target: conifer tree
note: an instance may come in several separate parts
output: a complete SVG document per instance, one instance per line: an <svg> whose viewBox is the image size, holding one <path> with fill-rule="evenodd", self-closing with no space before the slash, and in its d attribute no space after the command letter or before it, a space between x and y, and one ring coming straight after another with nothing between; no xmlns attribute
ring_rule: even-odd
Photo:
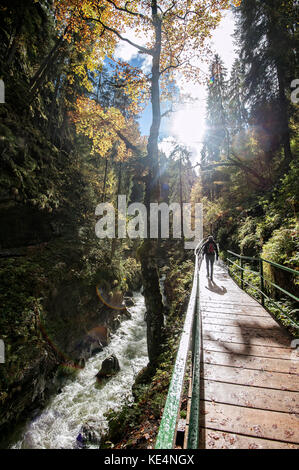
<svg viewBox="0 0 299 470"><path fill-rule="evenodd" d="M228 115L230 131L231 135L237 135L240 131L246 127L248 120L248 113L245 104L245 98L244 79L245 79L243 67L238 59L236 59L232 67L232 68L228 85L228 92L227 96L228 102L227 104L228 108Z"/></svg>
<svg viewBox="0 0 299 470"><path fill-rule="evenodd" d="M221 151L228 151L230 140L228 125L227 92L228 92L227 71L221 59L217 53L210 67L210 74L211 78L208 90L206 123L207 129L204 139L203 155L207 163L208 162L215 162L220 160Z"/></svg>
<svg viewBox="0 0 299 470"><path fill-rule="evenodd" d="M289 121L291 109L288 97L291 82L296 76L296 47L298 50L298 32L296 26L296 18L298 18L298 2L289 0L284 1L278 0L244 0L236 10L237 25L236 34L241 54L241 59L245 69L248 102L250 105L252 117L256 119L256 125L269 120L272 114L272 120L270 128L264 129L264 134L268 133L267 147L272 153L282 145L284 152L284 165L286 169L293 158L290 143Z"/></svg>

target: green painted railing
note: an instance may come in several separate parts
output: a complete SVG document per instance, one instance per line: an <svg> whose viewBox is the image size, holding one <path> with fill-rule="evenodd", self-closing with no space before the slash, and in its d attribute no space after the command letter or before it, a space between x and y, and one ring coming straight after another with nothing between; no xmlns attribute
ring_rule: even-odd
<svg viewBox="0 0 299 470"><path fill-rule="evenodd" d="M170 384L155 446L155 449L174 449L177 430L177 425L180 413L181 403L188 356L188 352L192 349L192 391L190 413L190 419L188 429L187 449L197 449L199 444L200 393L200 374L201 352L201 323L199 289L199 272L202 259L198 254L203 241L197 246L195 253L195 268L192 288L178 350ZM269 263L275 267L283 269L298 276L299 272L262 258L256 258L240 255L228 250L227 253L239 259L241 265L237 264L228 257L226 258L229 264L236 266L241 272L241 277L234 274L241 282L241 287L244 288L244 283L260 292L262 305L264 305L264 299L266 298L273 303L276 303L265 293L265 283L268 283L293 299L299 301L295 295L283 289L264 277L263 270L263 263ZM259 275L260 279L260 288L249 283L244 277L245 271ZM259 272L250 269L243 264L245 260L259 263ZM287 313L282 312L297 329L299 326Z"/></svg>
<svg viewBox="0 0 299 470"><path fill-rule="evenodd" d="M240 280L241 288L244 289L244 283L255 290L260 293L260 300L262 305L264 306L265 298L269 301L268 302L276 306L280 311L282 316L288 319L289 322L297 329L299 329L299 324L292 318L268 295L267 296L265 285L267 284L273 287L297 302L299 302L299 298L294 295L294 294L287 291L268 279L265 278L263 270L263 263L267 263L271 265L276 268L281 269L290 273L296 276L299 276L299 271L283 266L279 264L263 258L259 257L250 257L237 254L231 251L227 251L227 255L231 255L240 260L240 264L236 263L227 256L226 260L229 264L228 263L229 274L230 272L230 265L234 266L241 271L241 277L234 273L233 276ZM255 286L244 279L244 272L248 272L259 276L260 282L260 287ZM259 271L255 271L250 269L246 266L244 268L244 261L248 261L258 263L259 267Z"/></svg>
<svg viewBox="0 0 299 470"><path fill-rule="evenodd" d="M200 380L201 328L201 323L199 303L199 271L202 258L197 255L201 242L195 250L195 265L192 289L187 309L183 330L181 336L178 350L162 418L155 446L155 449L170 449L174 448L176 439L177 425L180 413L181 401L184 385L184 381L188 356L188 352L192 349L192 393L190 415L190 420L188 428L188 434L187 449L198 449L199 433Z"/></svg>

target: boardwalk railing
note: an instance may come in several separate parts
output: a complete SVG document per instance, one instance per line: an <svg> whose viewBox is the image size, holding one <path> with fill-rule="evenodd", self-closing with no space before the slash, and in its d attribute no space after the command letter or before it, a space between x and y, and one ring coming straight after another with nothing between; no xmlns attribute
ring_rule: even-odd
<svg viewBox="0 0 299 470"><path fill-rule="evenodd" d="M256 258L237 254L231 251L227 251L227 255L226 260L228 264L228 270L231 275L230 268L232 266L241 271L240 276L235 273L233 275L240 281L242 290L245 284L252 288L260 294L260 301L263 307L266 299L267 299L269 303L275 305L280 310L283 317L286 317L293 327L299 330L299 324L284 311L266 292L266 285L271 286L299 303L299 299L293 294L287 291L265 277L263 269L263 263L267 263L274 267L288 272L296 276L299 276L299 271L297 271L260 257ZM245 272L259 276L259 287L256 286L247 281L244 277ZM253 263L257 263L259 267L259 271L255 271L246 266L246 261ZM237 258L240 264L232 260L231 257Z"/></svg>
<svg viewBox="0 0 299 470"><path fill-rule="evenodd" d="M156 442L155 449L171 449L175 447L177 429L177 425L180 413L182 395L185 383L184 384L188 354L191 347L192 353L192 393L190 413L190 420L188 428L188 432L187 449L198 449L199 431L199 422L200 378L201 324L199 304L199 273L201 258L198 254L198 250L202 244L200 242L195 251L195 265L193 282L191 294L188 305L183 330L181 336L178 350L170 384Z"/></svg>

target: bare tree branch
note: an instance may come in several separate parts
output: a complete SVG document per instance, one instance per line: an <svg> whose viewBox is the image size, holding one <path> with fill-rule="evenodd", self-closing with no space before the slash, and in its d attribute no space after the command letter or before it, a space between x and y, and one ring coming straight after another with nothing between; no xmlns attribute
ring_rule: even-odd
<svg viewBox="0 0 299 470"><path fill-rule="evenodd" d="M179 62L175 65L170 65L166 67L161 71L160 70L160 75L164 74L167 71L171 69L176 69L183 65L183 64L187 62L187 60L186 60L182 62Z"/></svg>
<svg viewBox="0 0 299 470"><path fill-rule="evenodd" d="M165 17L167 14L168 13L176 6L176 1L173 0L172 5L166 10L164 12L160 9L161 12L163 17Z"/></svg>
<svg viewBox="0 0 299 470"><path fill-rule="evenodd" d="M161 118L168 116L169 114L173 112L173 109L171 108L169 109L162 114L161 113Z"/></svg>
<svg viewBox="0 0 299 470"><path fill-rule="evenodd" d="M125 4L124 8L117 6L113 0L106 0L107 2L113 6L116 10L124 12L148 21L152 22L151 20L141 13L132 11L127 8L127 5L131 3L132 2L127 1Z"/></svg>
<svg viewBox="0 0 299 470"><path fill-rule="evenodd" d="M127 38L123 37L118 31L113 28L110 27L104 23L102 21L100 18L89 17L83 16L81 13L81 16L84 20L97 22L98 23L106 30L113 33L114 34L121 40L128 43L129 44L137 49L144 54L153 55L153 51L135 43Z"/></svg>

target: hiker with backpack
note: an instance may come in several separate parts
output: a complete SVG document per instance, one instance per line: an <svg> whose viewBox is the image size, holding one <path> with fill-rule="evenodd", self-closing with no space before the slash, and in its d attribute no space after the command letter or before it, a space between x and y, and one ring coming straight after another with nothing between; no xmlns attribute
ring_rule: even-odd
<svg viewBox="0 0 299 470"><path fill-rule="evenodd" d="M209 236L208 239L203 245L200 251L205 256L206 262L207 273L207 277L213 280L213 267L215 259L215 254L216 256L216 260L218 260L219 253L218 252L218 248L212 236Z"/></svg>

